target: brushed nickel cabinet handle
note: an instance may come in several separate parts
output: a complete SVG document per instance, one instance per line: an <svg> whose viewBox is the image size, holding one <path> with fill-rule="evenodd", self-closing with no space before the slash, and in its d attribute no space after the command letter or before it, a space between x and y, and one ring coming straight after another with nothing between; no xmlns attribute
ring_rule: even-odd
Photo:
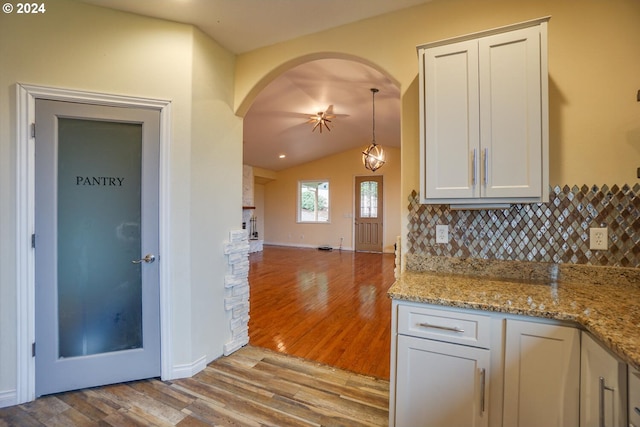
<svg viewBox="0 0 640 427"><path fill-rule="evenodd" d="M475 186L477 182L477 149L473 149L472 169L472 185Z"/></svg>
<svg viewBox="0 0 640 427"><path fill-rule="evenodd" d="M431 324L424 322L420 323L418 323L418 326L427 328L436 329L454 332L459 333L464 333L465 331L464 330L457 327L450 327Z"/></svg>
<svg viewBox="0 0 640 427"><path fill-rule="evenodd" d="M480 371L481 380L480 383L481 390L480 391L480 414L482 415L485 411L485 386L486 372L484 368L483 367Z"/></svg>
<svg viewBox="0 0 640 427"><path fill-rule="evenodd" d="M604 377L599 377L599 427L605 427L605 391L610 391L614 392L616 389L609 387L605 385L605 381Z"/></svg>
<svg viewBox="0 0 640 427"><path fill-rule="evenodd" d="M485 186L488 185L488 175L489 171L488 158L488 148L485 148L484 151L484 184Z"/></svg>

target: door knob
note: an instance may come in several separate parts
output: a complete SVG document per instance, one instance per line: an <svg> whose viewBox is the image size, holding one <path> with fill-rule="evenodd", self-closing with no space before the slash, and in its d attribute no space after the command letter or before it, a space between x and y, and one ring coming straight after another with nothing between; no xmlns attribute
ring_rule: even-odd
<svg viewBox="0 0 640 427"><path fill-rule="evenodd" d="M137 260L132 260L131 262L134 264L139 264L143 262L148 263L153 263L155 260L155 256L152 254L147 254L144 258Z"/></svg>

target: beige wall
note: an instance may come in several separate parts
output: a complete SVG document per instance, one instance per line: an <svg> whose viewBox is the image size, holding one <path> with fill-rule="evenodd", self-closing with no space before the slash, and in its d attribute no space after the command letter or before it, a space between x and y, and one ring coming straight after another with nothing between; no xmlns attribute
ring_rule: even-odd
<svg viewBox="0 0 640 427"><path fill-rule="evenodd" d="M45 15L0 14L0 402L0 406L16 396L16 339L18 331L16 305L16 177L16 82L89 91L170 100L172 112L169 169L170 205L168 215L170 228L169 253L160 254L163 262L169 263L172 316L169 323L172 364L176 370L188 369L201 359L212 360L222 354L224 345L232 334L223 325L227 316L223 306L224 278L228 265L223 250L230 230L240 228L241 206L242 123L232 110L235 58L212 40L190 26L123 13L66 0L48 1Z"/></svg>
<svg viewBox="0 0 640 427"><path fill-rule="evenodd" d="M640 61L636 48L640 37L640 2L633 0L435 0L424 5L250 52L235 58L192 27L99 8L67 0L48 2L46 15L31 16L0 15L0 398L11 394L16 385L16 217L16 140L15 83L20 82L101 92L167 99L172 101L172 125L170 173L170 253L173 314L171 326L175 365L188 365L202 357L210 359L220 354L227 331L210 327L225 317L220 297L226 265L221 246L229 230L241 226L241 122L232 112L245 113L256 93L283 70L308 59L331 57L357 58L386 72L400 84L402 97L402 128L401 175L394 186L400 188L397 204L387 202L389 222L402 223L401 230L406 230L406 199L411 191L418 188L418 114L416 45L440 39L548 15L552 16L549 26L551 184L633 184L640 157L640 103L636 102ZM343 223L329 241L350 233ZM352 210L346 202L338 202L340 215ZM291 236L312 236L311 232L296 230ZM277 230L277 240L289 235L286 230ZM269 190L265 184L265 206L269 203ZM386 237L385 248L393 244L393 237Z"/></svg>
<svg viewBox="0 0 640 427"><path fill-rule="evenodd" d="M419 155L418 72L416 45L551 15L549 26L550 174L550 185L620 185L637 183L636 170L640 163L640 104L635 99L639 88L640 57L637 53L640 36L640 2L636 0L434 0L426 4L260 49L241 55L237 59L235 105L236 111L243 113L248 108L256 93L283 70L309 59L324 57L345 57L371 64L399 82L402 101L402 169L399 210L402 233L405 237L408 227L406 201L412 190L419 191Z"/></svg>
<svg viewBox="0 0 640 427"><path fill-rule="evenodd" d="M341 237L343 249L353 250L354 198L355 177L373 175L362 166L362 147L344 152L302 165L277 172L275 180L266 184L264 193L265 227L264 237L266 244L314 247L327 245L339 249ZM383 252L393 252L393 247L400 232L400 219L398 207L400 203L400 149L384 146L387 163L374 174L384 176L384 229ZM320 224L297 223L297 201L298 181L303 180L326 180L330 182L330 224Z"/></svg>
<svg viewBox="0 0 640 427"><path fill-rule="evenodd" d="M245 110L255 91L268 82L278 70L318 52L323 56L353 55L378 66L400 82L403 105L402 118L402 193L405 197L414 189L418 190L418 137L417 58L415 46L427 42L550 15L549 32L550 122L550 184L620 184L637 182L636 172L640 159L640 103L636 102L636 93L639 88L640 57L637 53L640 30L637 20L640 15L640 3L636 0L518 0L435 0L423 5L264 48L239 56L237 63L235 105L239 112Z"/></svg>

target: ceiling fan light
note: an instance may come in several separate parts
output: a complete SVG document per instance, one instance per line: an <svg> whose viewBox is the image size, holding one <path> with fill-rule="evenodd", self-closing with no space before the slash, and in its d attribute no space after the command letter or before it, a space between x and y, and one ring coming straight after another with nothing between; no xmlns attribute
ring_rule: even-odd
<svg viewBox="0 0 640 427"><path fill-rule="evenodd" d="M312 129L312 133L318 126L321 134L322 132L323 126L329 131L331 130L327 124L331 122L330 118L332 118L335 116L328 115L324 112L318 112L316 116L311 116L309 123L315 123Z"/></svg>

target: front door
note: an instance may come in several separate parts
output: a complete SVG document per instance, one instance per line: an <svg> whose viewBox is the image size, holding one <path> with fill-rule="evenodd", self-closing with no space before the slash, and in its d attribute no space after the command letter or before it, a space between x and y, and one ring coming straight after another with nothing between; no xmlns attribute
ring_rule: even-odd
<svg viewBox="0 0 640 427"><path fill-rule="evenodd" d="M158 188L160 112L152 109L113 107L37 99L36 104L35 180L35 219L36 395L40 395L156 376L160 376L160 339L158 246L159 206Z"/></svg>
<svg viewBox="0 0 640 427"><path fill-rule="evenodd" d="M355 208L356 212L355 217L355 250L365 252L382 252L383 246L383 180L382 176L358 176L355 181Z"/></svg>

